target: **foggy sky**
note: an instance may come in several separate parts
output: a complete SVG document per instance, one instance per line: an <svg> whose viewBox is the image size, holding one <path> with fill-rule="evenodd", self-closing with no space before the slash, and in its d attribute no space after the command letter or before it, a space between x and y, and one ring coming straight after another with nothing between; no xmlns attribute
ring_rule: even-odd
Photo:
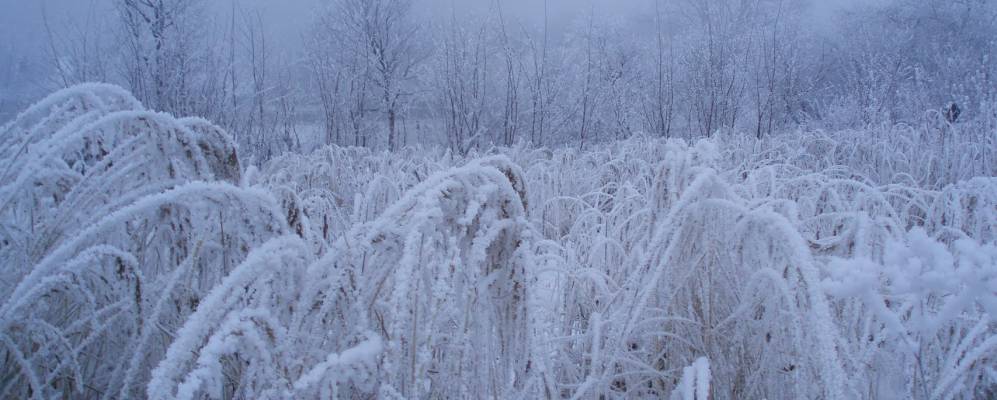
<svg viewBox="0 0 997 400"><path fill-rule="evenodd" d="M96 26L107 26L116 18L112 0L0 0L0 66L29 63L38 74L26 76L23 72L13 77L0 71L0 98L16 96L20 92L47 92L53 88L45 88L44 78L40 77L51 63L47 50L49 44L43 18L45 14L55 37L63 34L72 24L83 26L89 20ZM240 9L260 11L269 34L281 49L292 52L300 48L302 35L309 26L320 8L329 4L330 0L205 0L209 11L221 16L229 12L234 1ZM550 24L555 27L564 25L586 13L591 6L600 17L612 16L625 17L648 8L653 0L548 0L547 12ZM450 15L451 6L461 14L483 15L493 10L496 4L495 0L414 0L414 11L419 18L431 18ZM544 2L540 0L499 0L506 17L530 25L542 24L544 13Z"/></svg>
<svg viewBox="0 0 997 400"><path fill-rule="evenodd" d="M94 24L110 23L116 18L112 5L113 0L0 0L0 66L30 63L40 76L51 63L47 54L48 43L42 17L44 9L54 35L58 36L73 24L83 25L89 15ZM300 48L302 35L309 26L320 8L331 2L327 0L205 0L209 12L224 15L231 9L233 1L243 10L260 10L270 36L280 49L292 53ZM587 14L591 8L599 18L616 18L639 24L648 22L655 0L547 0L547 14L551 28L556 30ZM486 15L495 9L497 0L414 0L414 11L419 18L439 18L450 16L451 6L460 14ZM544 20L544 0L498 0L507 19L531 26L539 26ZM35 91L46 92L44 80L38 76L28 76L23 72L13 77L0 68L0 98L16 96L13 92ZM865 0L812 0L812 11L817 27L826 25L827 15L848 4L860 3ZM680 0L662 0L663 3Z"/></svg>
<svg viewBox="0 0 997 400"><path fill-rule="evenodd" d="M45 41L41 10L46 9L51 24L55 27L66 25L66 21L83 18L91 6L101 10L107 18L113 18L110 0L0 0L0 37L28 53L38 49ZM295 40L309 24L318 7L328 4L330 0L206 0L210 7L217 11L228 10L234 1L243 9L260 9L270 29L279 37L285 40ZM563 25L587 13L591 7L599 17L632 17L645 15L650 12L654 0L547 0L547 12L550 22L555 25ZM496 0L415 0L415 12L425 17L449 13L452 6L460 13L472 13L483 14L495 8ZM499 0L504 11L508 16L530 23L541 23L544 13L544 0ZM817 0L812 3L817 16L830 12L844 4L855 3L861 0Z"/></svg>

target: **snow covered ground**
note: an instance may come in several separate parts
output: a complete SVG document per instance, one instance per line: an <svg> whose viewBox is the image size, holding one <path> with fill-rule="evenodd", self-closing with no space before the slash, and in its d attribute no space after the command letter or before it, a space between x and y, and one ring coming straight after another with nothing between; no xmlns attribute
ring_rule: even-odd
<svg viewBox="0 0 997 400"><path fill-rule="evenodd" d="M84 85L57 92L0 128L0 354L0 398L244 398L372 398L977 399L997 395L997 135L956 125L898 127L829 133L805 132L766 137L721 136L695 142L637 137L580 150L507 148L462 157L434 148L409 148L393 153L335 146L279 157L260 168L245 166L230 136L207 121L149 112L125 90L109 85Z"/></svg>

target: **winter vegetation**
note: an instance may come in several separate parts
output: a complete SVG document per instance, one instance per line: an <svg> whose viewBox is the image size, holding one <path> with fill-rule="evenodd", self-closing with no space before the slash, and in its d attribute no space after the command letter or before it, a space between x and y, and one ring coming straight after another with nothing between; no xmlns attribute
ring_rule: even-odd
<svg viewBox="0 0 997 400"><path fill-rule="evenodd" d="M425 398L897 398L983 398L994 395L997 348L997 183L992 142L973 153L960 152L974 136L952 136L952 150L929 142L919 130L891 130L892 141L876 136L796 134L789 138L718 137L696 141L637 137L586 150L515 147L462 157L441 148L390 153L329 145L307 155L288 154L260 168L244 167L228 134L206 121L150 112L124 90L108 85L83 85L60 91L29 109L3 128L2 247L3 398ZM905 145L939 147L927 167L905 156Z"/></svg>
<svg viewBox="0 0 997 400"><path fill-rule="evenodd" d="M427 22L414 16L419 0L333 0L320 7L298 53L280 53L262 15L236 3L218 13L205 0L108 0L113 29L77 24L74 36L50 30L53 92L0 126L0 399L527 399L983 399L997 397L997 92L993 85L997 9L991 2L888 0L835 12L836 28L809 29L808 2L777 0L646 1L650 14L629 23L600 17L593 6L577 21L563 27L514 20L500 1L488 2L480 14L450 11Z"/></svg>

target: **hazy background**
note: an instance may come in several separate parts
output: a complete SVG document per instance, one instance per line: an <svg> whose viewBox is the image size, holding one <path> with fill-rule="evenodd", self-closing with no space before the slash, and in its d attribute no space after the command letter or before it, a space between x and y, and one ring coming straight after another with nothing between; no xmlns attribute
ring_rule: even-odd
<svg viewBox="0 0 997 400"><path fill-rule="evenodd" d="M10 108L30 103L55 88L49 78L52 72L45 20L47 19L52 35L59 37L85 26L106 26L116 18L111 0L0 0L0 118L10 113ZM321 8L328 6L329 0L210 0L208 13L222 19L233 6L243 10L259 10L272 38L278 41L276 47L290 55L301 49L301 37ZM624 20L630 26L649 26L655 0L548 0L546 12L550 25L555 31L592 10L599 16ZM503 13L522 24L541 25L545 13L543 0L416 0L416 11L420 18L448 17L452 8L460 14L485 14L493 11L500 2ZM828 0L810 2L810 13L814 29L826 29L831 27L833 13L854 4L862 4L861 0ZM866 0L866 4L881 0Z"/></svg>

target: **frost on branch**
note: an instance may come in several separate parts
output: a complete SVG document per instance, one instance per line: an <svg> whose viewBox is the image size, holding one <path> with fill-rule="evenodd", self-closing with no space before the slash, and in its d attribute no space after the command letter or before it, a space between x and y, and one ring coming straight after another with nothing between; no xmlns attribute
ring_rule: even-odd
<svg viewBox="0 0 997 400"><path fill-rule="evenodd" d="M997 243L997 177L978 177L967 181L962 181L945 187L935 199L928 212L929 227L940 234L955 240L966 238L982 243Z"/></svg>
<svg viewBox="0 0 997 400"><path fill-rule="evenodd" d="M343 273L346 306L363 314L362 321L385 339L386 351L381 373L381 395L393 393L406 397L519 397L536 389L543 364L534 351L531 333L533 317L529 313L533 232L526 220L522 172L505 157L493 157L431 176L408 192L377 219L352 229L314 269L313 283L329 280L329 274ZM336 294L328 290L316 294L328 301ZM342 329L354 322L346 319ZM328 328L316 326L317 332Z"/></svg>
<svg viewBox="0 0 997 400"><path fill-rule="evenodd" d="M981 245L962 238L950 247L928 236L923 229L915 229L903 237L888 244L885 257L880 262L865 258L831 260L828 269L830 276L824 283L827 291L856 315L865 316L864 321L841 321L856 338L848 342L849 352L861 356L852 361L860 368L871 366L877 374L862 373L856 376L869 380L867 396L874 397L889 391L892 385L907 386L914 399L963 398L984 398L995 383L993 360L997 359L997 337L994 333L997 311L997 248L993 244ZM883 370L901 365L908 367L904 379ZM891 377L887 379L873 379L877 376Z"/></svg>
<svg viewBox="0 0 997 400"><path fill-rule="evenodd" d="M286 155L244 171L237 148L224 131L206 121L150 112L114 86L86 85L55 94L2 128L0 162L0 334L0 398L162 399L506 398L640 399L645 398L867 398L964 399L993 397L997 381L995 191L982 160L966 156L947 164L950 150L925 149L933 164L920 167L921 155L891 153L876 135L805 133L770 140L721 135L694 143L638 137L583 149L500 148L495 157L457 156L434 150L387 152L329 146L308 155ZM899 131L899 148L930 147L933 139ZM971 138L952 138L959 148L970 149Z"/></svg>
<svg viewBox="0 0 997 400"><path fill-rule="evenodd" d="M255 251L207 296L179 333L166 357L153 374L147 395L154 398L188 398L202 394L221 397L330 398L367 395L416 397L465 397L485 393L512 397L540 391L542 363L531 346L535 329L530 315L532 234L524 209L525 187L518 167L501 157L478 161L428 177L370 223L357 225L332 245L320 259L311 262L312 248L293 236L272 241ZM294 210L292 192L286 186L274 188L285 200L283 210ZM295 225L289 217L290 230L296 234Z"/></svg>
<svg viewBox="0 0 997 400"><path fill-rule="evenodd" d="M107 114L118 111L140 110L145 109L130 93L114 85L98 84L84 84L54 93L20 114L13 120L0 128L0 160L7 162L25 157L29 146L55 135L57 131L65 129L75 129Z"/></svg>
<svg viewBox="0 0 997 400"><path fill-rule="evenodd" d="M325 254L326 250L356 224L373 221L405 192L433 173L448 168L448 164L441 164L434 159L440 156L432 152L413 154L411 159L400 159L393 154L373 152L366 148L347 148L328 146L306 155L288 155L280 157L266 164L257 178L253 178L251 183L266 187L280 198L289 218L301 222L299 227L310 240L318 245L318 254Z"/></svg>
<svg viewBox="0 0 997 400"><path fill-rule="evenodd" d="M231 140L223 131L203 121L183 120L143 110L127 93L106 85L84 85L51 95L7 126L1 136L18 151L5 147L0 167L9 178L0 183L0 257L6 267L0 312L0 329L4 356L19 361L4 364L2 373L9 378L0 389L0 397L43 398L58 396L82 398L135 397L179 325L198 305L203 295L260 243L289 229L268 192L231 186L241 170Z"/></svg>
<svg viewBox="0 0 997 400"><path fill-rule="evenodd" d="M710 367L708 359L702 357L697 359L693 364L683 369L682 378L677 388L671 393L671 400L705 400L709 399L710 377Z"/></svg>
<svg viewBox="0 0 997 400"><path fill-rule="evenodd" d="M748 397L785 398L818 397L839 398L843 394L845 381L839 365L833 322L818 283L818 273L805 242L784 216L765 207L751 209L712 171L704 170L685 187L658 226L642 263L643 279L632 281L620 309L606 312L626 317L608 339L615 347L629 350L606 360L621 365L636 364L648 366L645 374L607 375L607 383L617 390L637 391L658 396L677 390L676 382L665 374L704 356L713 361L711 397ZM606 367L611 371L621 367Z"/></svg>

